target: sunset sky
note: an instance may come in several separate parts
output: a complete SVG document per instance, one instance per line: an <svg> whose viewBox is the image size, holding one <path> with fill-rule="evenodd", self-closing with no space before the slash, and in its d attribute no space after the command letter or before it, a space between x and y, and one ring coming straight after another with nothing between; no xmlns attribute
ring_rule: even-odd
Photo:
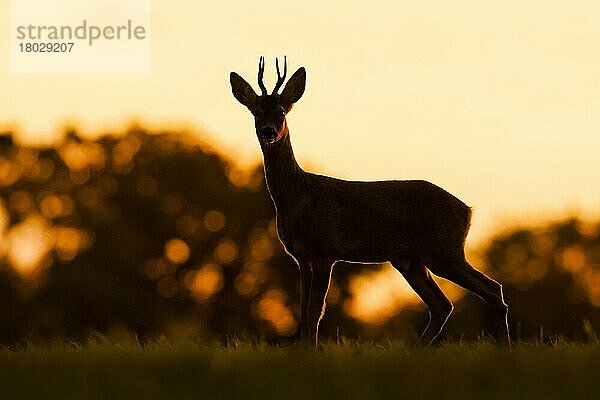
<svg viewBox="0 0 600 400"><path fill-rule="evenodd" d="M119 129L135 120L151 128L181 128L205 132L210 142L247 167L261 160L250 114L232 97L227 74L234 69L255 87L258 56L267 56L266 83L270 89L274 82L274 56L288 55L290 74L301 65L308 69L307 91L288 118L296 156L305 168L352 180L427 179L449 190L475 209L472 237L476 241L509 224L537 222L542 218L574 212L594 218L600 211L600 3L588 1L460 1L456 2L348 1L298 1L291 5L278 1L200 2L177 0L154 0L151 27L152 62L150 75L11 75L7 58L9 29L0 30L0 88L0 130L15 129L23 142L49 142L56 138L66 124L75 124L90 136ZM9 0L0 0L0 26L9 26Z"/></svg>

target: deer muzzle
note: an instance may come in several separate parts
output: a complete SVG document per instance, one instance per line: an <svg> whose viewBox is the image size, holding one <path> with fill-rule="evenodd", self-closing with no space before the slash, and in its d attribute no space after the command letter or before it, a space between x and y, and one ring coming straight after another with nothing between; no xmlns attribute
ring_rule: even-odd
<svg viewBox="0 0 600 400"><path fill-rule="evenodd" d="M264 127L260 130L260 134L259 135L261 140L267 143L272 143L276 140L277 136L277 134L276 130L272 127L268 126L269 127Z"/></svg>

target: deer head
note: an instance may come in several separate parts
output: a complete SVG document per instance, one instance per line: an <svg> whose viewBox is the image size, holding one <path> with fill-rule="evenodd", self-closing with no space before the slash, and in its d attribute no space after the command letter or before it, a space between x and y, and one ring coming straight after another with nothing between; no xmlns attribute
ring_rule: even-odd
<svg viewBox="0 0 600 400"><path fill-rule="evenodd" d="M301 98L305 90L306 72L304 67L299 68L291 77L282 92L278 93L285 80L287 71L287 60L284 56L283 75L280 71L278 59L276 59L276 66L278 78L272 93L268 94L263 81L265 63L263 57L259 58L258 83L261 90L260 97L241 76L234 72L230 72L230 81L234 97L242 104L246 106L254 116L256 132L260 141L267 144L271 144L277 142L287 133L285 117L292 108L293 104Z"/></svg>

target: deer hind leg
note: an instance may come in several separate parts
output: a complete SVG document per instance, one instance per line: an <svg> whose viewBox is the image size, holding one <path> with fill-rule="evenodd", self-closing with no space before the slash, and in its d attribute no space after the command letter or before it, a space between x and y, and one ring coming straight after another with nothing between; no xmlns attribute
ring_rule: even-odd
<svg viewBox="0 0 600 400"><path fill-rule="evenodd" d="M504 301L502 285L474 268L466 261L462 261L456 268L451 271L446 271L441 276L457 284L467 290L473 293L485 301L491 308L494 314L497 331L497 340L510 346L511 342L508 325L508 306Z"/></svg>
<svg viewBox="0 0 600 400"><path fill-rule="evenodd" d="M319 324L324 314L326 306L326 298L329 288L331 276L333 268L332 262L319 261L311 263L312 270L311 281L310 296L307 307L308 337L309 342L318 346L318 334Z"/></svg>
<svg viewBox="0 0 600 400"><path fill-rule="evenodd" d="M417 344L428 346L438 337L452 312L454 307L435 282L426 267L418 260L414 259L410 260L399 260L393 263L394 267L399 270L409 284L426 305L429 312L429 321Z"/></svg>
<svg viewBox="0 0 600 400"><path fill-rule="evenodd" d="M310 327L308 319L308 311L312 280L312 266L307 263L299 264L301 281L301 305L300 328L300 338L302 343L310 343Z"/></svg>

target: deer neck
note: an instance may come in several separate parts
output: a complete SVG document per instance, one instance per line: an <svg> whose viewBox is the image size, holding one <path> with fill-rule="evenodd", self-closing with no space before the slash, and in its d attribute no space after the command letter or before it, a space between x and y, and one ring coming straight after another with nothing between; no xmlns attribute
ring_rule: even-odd
<svg viewBox="0 0 600 400"><path fill-rule="evenodd" d="M263 153L266 182L269 192L277 210L281 210L293 205L299 198L302 193L302 184L304 176L304 172L298 164L294 155L287 126L285 126L285 130L283 138L272 144L261 144Z"/></svg>

